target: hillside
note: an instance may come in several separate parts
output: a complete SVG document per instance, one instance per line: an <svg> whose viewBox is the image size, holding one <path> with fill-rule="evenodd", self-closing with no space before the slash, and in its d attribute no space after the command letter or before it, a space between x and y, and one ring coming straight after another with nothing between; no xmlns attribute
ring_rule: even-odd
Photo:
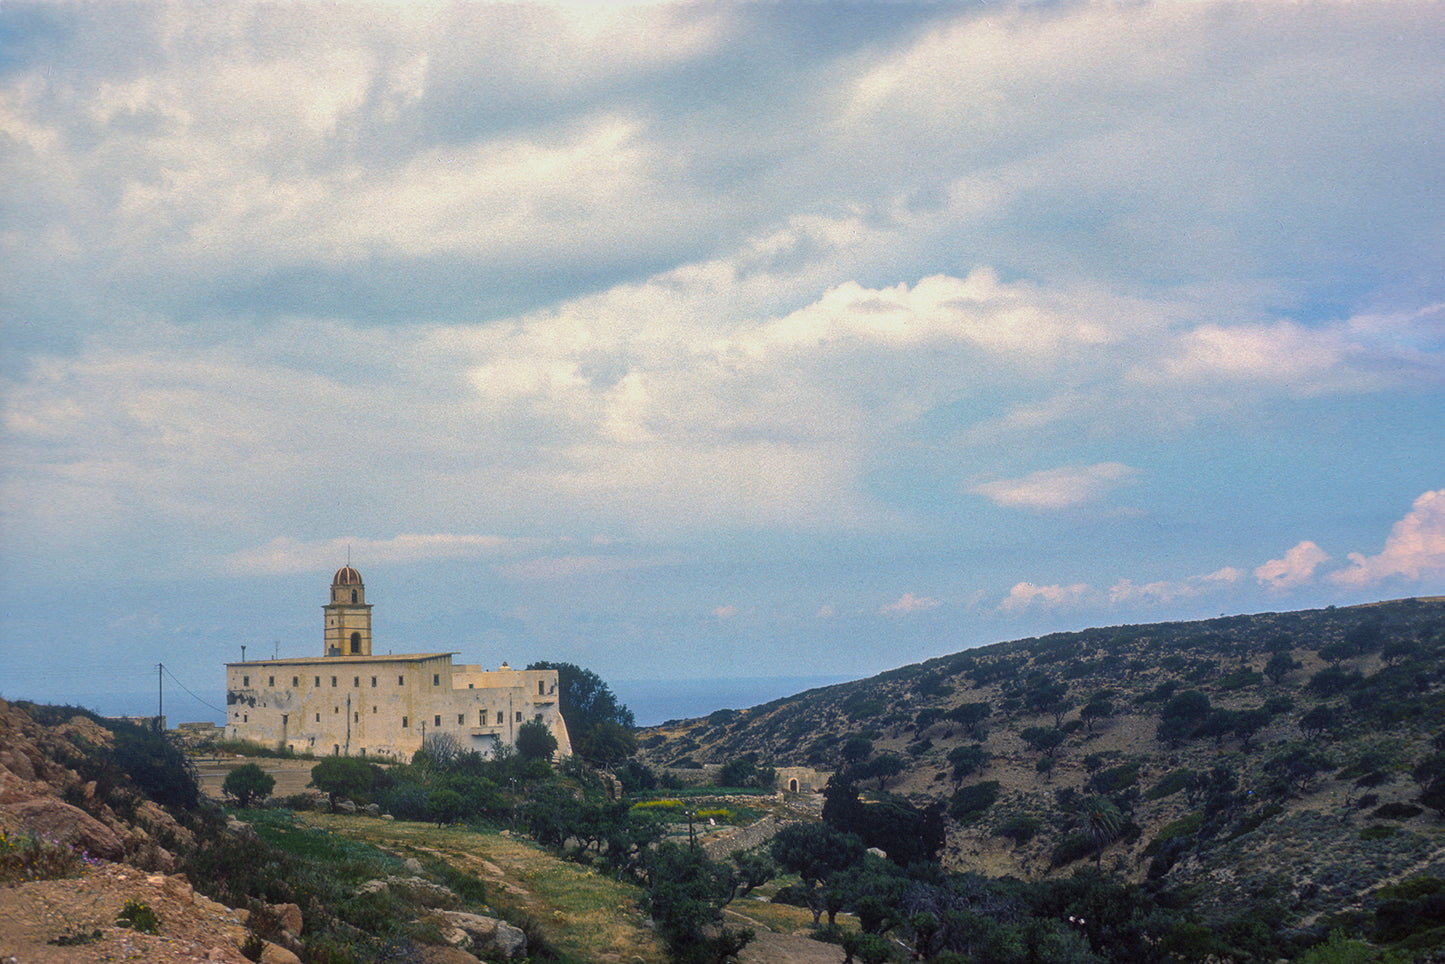
<svg viewBox="0 0 1445 964"><path fill-rule="evenodd" d="M1378 887L1420 876L1445 877L1445 833L1439 813L1421 803L1422 786L1411 772L1439 750L1445 715L1445 600L1435 598L1344 608L1085 630L986 646L742 710L720 710L704 719L677 721L639 733L646 761L679 772L745 757L761 764L843 771L869 796L879 787L920 807L933 803L951 813L942 863L952 870L1028 878L1065 875L1094 862L1123 878L1185 893L1222 914L1268 903L1279 919L1305 925L1377 906Z"/></svg>

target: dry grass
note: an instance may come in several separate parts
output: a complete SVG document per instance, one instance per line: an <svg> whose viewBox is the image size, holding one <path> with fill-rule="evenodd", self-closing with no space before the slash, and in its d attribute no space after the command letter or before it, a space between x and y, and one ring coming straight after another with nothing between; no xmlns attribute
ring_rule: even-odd
<svg viewBox="0 0 1445 964"><path fill-rule="evenodd" d="M661 964L667 959L636 906L637 889L584 867L560 860L530 841L493 831L477 832L461 828L438 828L432 825L340 815L308 815L307 821L338 834L366 842L402 856L437 857L477 875L486 885L489 903L496 910L519 911L531 919L554 947L574 959L600 962L623 961Z"/></svg>

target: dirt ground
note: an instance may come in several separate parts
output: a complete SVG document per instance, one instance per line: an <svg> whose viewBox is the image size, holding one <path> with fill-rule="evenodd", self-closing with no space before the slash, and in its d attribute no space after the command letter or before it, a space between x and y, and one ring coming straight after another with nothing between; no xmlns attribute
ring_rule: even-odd
<svg viewBox="0 0 1445 964"><path fill-rule="evenodd" d="M309 782L311 769L316 765L317 760L293 760L233 758L201 758L193 760L202 791L209 796L218 800L222 798L222 786L227 775L235 768L245 763L255 763L277 780L272 796L282 797L304 792Z"/></svg>
<svg viewBox="0 0 1445 964"><path fill-rule="evenodd" d="M148 874L125 865L105 864L76 879L50 880L0 887L0 964L101 964L107 962L143 961L153 964L247 964L236 939L245 929L235 912L194 893L183 878ZM159 920L158 934L152 935L119 926L115 921L129 900L146 904Z"/></svg>

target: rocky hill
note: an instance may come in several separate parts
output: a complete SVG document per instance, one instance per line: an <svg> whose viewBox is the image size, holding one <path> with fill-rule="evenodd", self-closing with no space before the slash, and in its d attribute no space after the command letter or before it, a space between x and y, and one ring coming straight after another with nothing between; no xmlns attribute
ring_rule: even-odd
<svg viewBox="0 0 1445 964"><path fill-rule="evenodd" d="M870 794L903 797L918 807L946 807L950 817L943 863L950 869L1028 878L1064 875L1092 862L1124 878L1178 890L1230 912L1264 903L1297 925L1372 908L1383 885L1423 876L1445 878L1445 771L1445 714L1445 599L1405 600L1358 607L1085 630L982 647L743 710L720 710L703 719L674 722L639 733L646 760L655 767L688 769L744 758L768 766L808 766L834 771Z"/></svg>
<svg viewBox="0 0 1445 964"><path fill-rule="evenodd" d="M0 960L42 964L136 960L155 962L247 962L243 947L270 964L299 961L295 954L276 943L260 941L248 930L249 910L229 908L196 892L179 870L178 852L195 846L195 835L152 797L194 804L194 783L187 784L185 761L158 736L129 725L108 730L91 715L48 707L23 708L0 700ZM298 934L302 926L299 908L271 908Z"/></svg>

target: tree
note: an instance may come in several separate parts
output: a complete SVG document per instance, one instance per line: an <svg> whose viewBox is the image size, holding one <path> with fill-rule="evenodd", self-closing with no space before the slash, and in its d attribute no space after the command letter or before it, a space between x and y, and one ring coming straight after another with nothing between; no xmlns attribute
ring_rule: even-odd
<svg viewBox="0 0 1445 964"><path fill-rule="evenodd" d="M952 776L955 784L960 784L964 778L975 773L981 773L991 760L991 754L986 751L981 743L957 747L950 751L946 759L953 767Z"/></svg>
<svg viewBox="0 0 1445 964"><path fill-rule="evenodd" d="M1080 712L1080 717L1090 732L1092 732L1095 722L1106 719L1112 715L1114 710L1113 702L1104 698L1095 698L1085 705Z"/></svg>
<svg viewBox="0 0 1445 964"><path fill-rule="evenodd" d="M973 702L960 705L947 713L947 718L960 724L964 727L965 732L971 736L976 736L978 727L991 713L990 704L983 702Z"/></svg>
<svg viewBox="0 0 1445 964"><path fill-rule="evenodd" d="M1029 747L1037 752L1043 753L1050 757L1054 757L1056 749L1065 741L1065 734L1057 728L1035 726L1026 728L1019 734Z"/></svg>
<svg viewBox="0 0 1445 964"><path fill-rule="evenodd" d="M842 758L847 762L855 764L867 759L873 753L873 744L871 740L858 735L853 735L846 740L841 749Z"/></svg>
<svg viewBox="0 0 1445 964"><path fill-rule="evenodd" d="M1193 736L1210 712L1210 704L1207 696L1198 691L1193 690L1171 696L1161 711L1161 719L1157 734L1159 739L1172 745L1177 745Z"/></svg>
<svg viewBox="0 0 1445 964"><path fill-rule="evenodd" d="M635 719L631 710L619 701L608 685L596 673L571 663L542 661L529 664L528 670L555 670L558 674L559 707L567 727L573 753L596 765L605 765L622 761L636 751Z"/></svg>
<svg viewBox="0 0 1445 964"><path fill-rule="evenodd" d="M860 838L851 833L841 833L822 823L806 822L787 825L773 839L770 846L772 857L784 871L798 874L802 880L808 903L817 925L826 906L822 885L834 872L851 868L863 860L864 846Z"/></svg>
<svg viewBox="0 0 1445 964"><path fill-rule="evenodd" d="M1428 807L1436 811L1439 816L1445 817L1445 752L1438 752L1423 758L1412 771L1413 778L1421 788L1420 801Z"/></svg>
<svg viewBox="0 0 1445 964"><path fill-rule="evenodd" d="M527 760L550 760L557 749L559 743L544 723L536 719L522 724L517 730L515 744L518 755Z"/></svg>
<svg viewBox="0 0 1445 964"><path fill-rule="evenodd" d="M1288 652L1281 651L1273 654L1267 662L1264 668L1264 672L1274 685L1279 685L1289 673L1301 666Z"/></svg>
<svg viewBox="0 0 1445 964"><path fill-rule="evenodd" d="M451 789L444 788L433 791L427 795L426 806L429 816L436 821L438 827L455 822L461 818L466 809L466 802L461 794Z"/></svg>
<svg viewBox="0 0 1445 964"><path fill-rule="evenodd" d="M736 956L754 936L750 929L738 930L721 925L723 907L737 895L739 880L731 868L710 859L700 851L665 842L656 847L647 858L647 890L642 903L653 919L672 960L678 964L718 964Z"/></svg>
<svg viewBox="0 0 1445 964"><path fill-rule="evenodd" d="M1335 710L1324 704L1319 704L1301 716L1298 722L1301 729L1307 737L1316 738L1337 727L1340 721Z"/></svg>
<svg viewBox="0 0 1445 964"><path fill-rule="evenodd" d="M349 757L332 756L323 760L312 768L310 784L320 790L334 796L353 798L363 797L371 791L374 779L372 767L363 761Z"/></svg>
<svg viewBox="0 0 1445 964"><path fill-rule="evenodd" d="M223 784L223 792L229 797L235 799L238 807L247 808L254 802L264 801L274 789L275 779L254 763L247 763L231 771L226 777Z"/></svg>
<svg viewBox="0 0 1445 964"><path fill-rule="evenodd" d="M856 770L859 779L878 779L878 791L883 791L886 781L907 770L907 763L900 755L892 753L884 753Z"/></svg>
<svg viewBox="0 0 1445 964"><path fill-rule="evenodd" d="M1085 833L1095 845L1096 867L1101 863L1103 849L1119 837L1123 819L1116 805L1106 797L1092 796L1084 799L1080 812Z"/></svg>

